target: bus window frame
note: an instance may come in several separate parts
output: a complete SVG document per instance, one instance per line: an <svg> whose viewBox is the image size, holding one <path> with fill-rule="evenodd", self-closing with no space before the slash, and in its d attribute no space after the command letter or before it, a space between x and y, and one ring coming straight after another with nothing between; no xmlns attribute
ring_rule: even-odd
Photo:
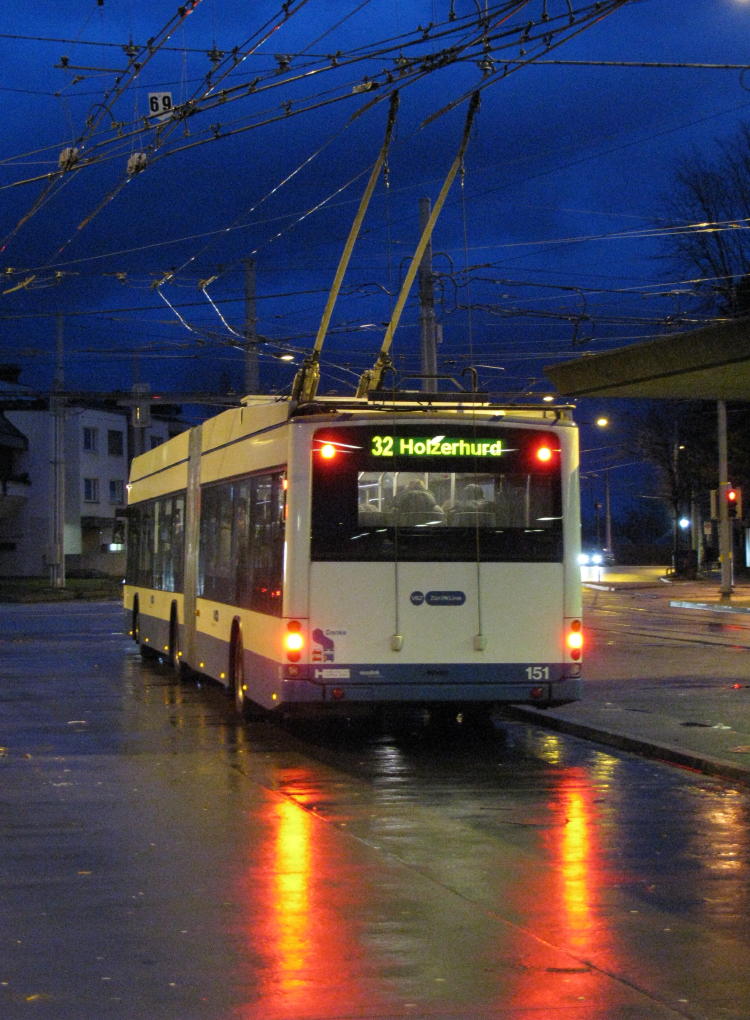
<svg viewBox="0 0 750 1020"><path fill-rule="evenodd" d="M316 561L403 561L563 562L562 479L560 443L554 431L511 426L502 427L462 425L449 426L441 424L455 438L501 440L507 444L495 461L484 457L454 457L432 456L384 458L370 454L372 437L384 432L383 426L361 425L317 429L312 442L311 560ZM399 474L446 477L454 497L459 477L488 485L488 479L525 478L530 490L529 499L540 501L542 488L546 484L548 512L543 518L526 520L523 525L497 524L497 506L493 525L486 510L476 521L450 524L448 512L429 514L426 499L423 517L407 518L406 524L388 516L364 515L360 507L359 488L363 475L374 477L378 472L398 478ZM394 434L413 438L437 427L411 424L396 427ZM544 441L556 452L551 463L536 461L533 454ZM334 446L334 457L324 458L319 454L325 444ZM504 471L492 470L503 464Z"/></svg>

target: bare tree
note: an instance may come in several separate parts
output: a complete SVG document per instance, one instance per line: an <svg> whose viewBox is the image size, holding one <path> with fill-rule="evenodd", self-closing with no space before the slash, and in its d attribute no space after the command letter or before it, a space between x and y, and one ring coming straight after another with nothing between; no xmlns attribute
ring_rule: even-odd
<svg viewBox="0 0 750 1020"><path fill-rule="evenodd" d="M669 505L673 518L687 512L692 498L696 493L706 491L715 486L715 440L712 405L701 402L673 401L661 401L651 405L641 419L633 440L633 451L654 465L658 474L658 488L656 493Z"/></svg>
<svg viewBox="0 0 750 1020"><path fill-rule="evenodd" d="M705 308L729 316L750 314L750 124L745 124L730 138L717 142L709 154L695 152L682 158L676 165L672 189L661 201L671 229L665 240L669 260L679 272L689 274Z"/></svg>

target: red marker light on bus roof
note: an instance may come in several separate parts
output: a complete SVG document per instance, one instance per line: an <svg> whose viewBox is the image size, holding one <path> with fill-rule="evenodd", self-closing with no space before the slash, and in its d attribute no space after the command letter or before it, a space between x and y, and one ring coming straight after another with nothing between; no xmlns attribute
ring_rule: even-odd
<svg viewBox="0 0 750 1020"><path fill-rule="evenodd" d="M336 446L331 443L324 443L320 448L320 454L322 458L329 460L334 458L338 452Z"/></svg>
<svg viewBox="0 0 750 1020"><path fill-rule="evenodd" d="M536 455L537 460L543 463L551 461L553 454L552 450L548 445L544 445L537 448Z"/></svg>

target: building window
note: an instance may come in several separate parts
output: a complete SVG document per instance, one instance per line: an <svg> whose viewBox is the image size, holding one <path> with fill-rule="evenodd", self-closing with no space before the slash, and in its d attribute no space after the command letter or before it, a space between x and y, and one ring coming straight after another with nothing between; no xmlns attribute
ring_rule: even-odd
<svg viewBox="0 0 750 1020"><path fill-rule="evenodd" d="M95 452L98 450L98 428L92 427L83 427L83 447L84 451Z"/></svg>
<svg viewBox="0 0 750 1020"><path fill-rule="evenodd" d="M99 502L99 480L96 478L84 478L84 502L96 503Z"/></svg>
<svg viewBox="0 0 750 1020"><path fill-rule="evenodd" d="M112 504L122 505L125 501L124 496L124 482L119 479L114 479L109 481L109 502Z"/></svg>
<svg viewBox="0 0 750 1020"><path fill-rule="evenodd" d="M122 456L124 453L124 436L122 431L109 429L108 432L108 454L111 456Z"/></svg>

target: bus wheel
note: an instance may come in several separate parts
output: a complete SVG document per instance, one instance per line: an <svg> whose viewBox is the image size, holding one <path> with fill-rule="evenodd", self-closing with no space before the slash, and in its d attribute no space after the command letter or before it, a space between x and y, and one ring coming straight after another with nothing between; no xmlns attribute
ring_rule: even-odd
<svg viewBox="0 0 750 1020"><path fill-rule="evenodd" d="M237 633L232 645L231 660L232 667L231 672L232 691L234 696L235 708L241 719L247 715L248 707L248 701L245 682L243 645L241 635Z"/></svg>
<svg viewBox="0 0 750 1020"><path fill-rule="evenodd" d="M153 653L151 649L147 645L143 644L141 639L140 620L139 607L137 602L133 605L132 622L132 636L137 646L142 659L147 659L152 657Z"/></svg>
<svg viewBox="0 0 750 1020"><path fill-rule="evenodd" d="M180 673L181 667L179 648L179 641L178 637L179 631L176 610L173 606L170 617L169 636L168 661L169 665L176 673Z"/></svg>

